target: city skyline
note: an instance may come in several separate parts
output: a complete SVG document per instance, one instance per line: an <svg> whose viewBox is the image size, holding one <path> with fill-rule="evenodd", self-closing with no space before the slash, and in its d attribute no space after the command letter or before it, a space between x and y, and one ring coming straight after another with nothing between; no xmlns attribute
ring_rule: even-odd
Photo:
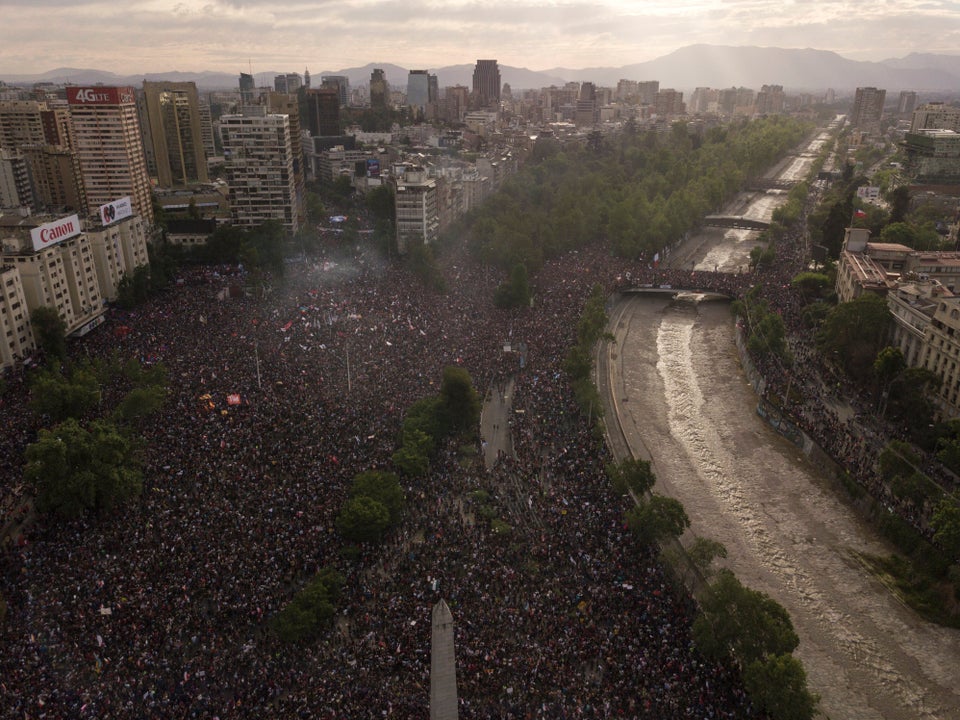
<svg viewBox="0 0 960 720"><path fill-rule="evenodd" d="M501 64L538 70L616 66L647 61L694 43L828 49L851 59L877 61L920 52L955 54L960 44L960 4L938 0L908 0L892 5L871 5L838 0L814 3L771 0L681 0L677 2L555 1L502 2L390 2L367 0L309 3L298 0L216 0L196 6L175 0L133 1L118 14L116 6L93 0L7 0L0 37L0 75L40 73L61 67L90 68L137 73L211 70L227 72L309 67L313 73L384 61L425 69L472 62L479 57L497 58Z"/></svg>

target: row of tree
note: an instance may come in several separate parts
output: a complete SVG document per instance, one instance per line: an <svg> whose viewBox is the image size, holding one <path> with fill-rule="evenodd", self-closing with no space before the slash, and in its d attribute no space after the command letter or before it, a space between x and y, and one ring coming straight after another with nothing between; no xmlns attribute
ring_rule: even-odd
<svg viewBox="0 0 960 720"><path fill-rule="evenodd" d="M734 662L741 670L745 686L754 704L762 711L779 720L810 720L816 712L818 697L807 689L806 674L801 662L792 654L800 642L786 609L767 595L743 586L730 569L722 569L698 594L699 609L692 628L694 642L704 656L718 663ZM629 459L608 466L607 474L615 493L631 495L633 505L626 513L626 524L640 541L647 545L660 545L679 538L691 524L680 501L653 493L656 478L648 461ZM705 573L715 558L726 557L726 548L714 541L699 539L691 546L688 560Z"/></svg>

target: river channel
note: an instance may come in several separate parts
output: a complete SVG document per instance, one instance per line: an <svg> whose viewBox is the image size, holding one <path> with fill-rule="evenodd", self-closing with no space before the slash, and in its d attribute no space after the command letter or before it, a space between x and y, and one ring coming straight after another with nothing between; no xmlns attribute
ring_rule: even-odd
<svg viewBox="0 0 960 720"><path fill-rule="evenodd" d="M724 562L746 585L769 594L788 609L801 641L797 652L807 671L810 688L821 695L822 715L833 720L960 720L960 633L925 622L903 605L860 561L864 554L886 555L893 550L844 503L837 489L810 465L795 446L770 429L755 413L757 399L741 368L734 341L734 325L727 302L700 302L694 295L670 300L659 297L634 296L621 300L610 313L616 342L606 346L601 367L611 406L634 453L652 460L658 480L656 490L680 499L692 521L691 533L722 541L730 555ZM746 266L755 235L742 231L714 230L692 239L668 259L676 266L735 271ZM750 199L742 198L726 211L766 220L783 197L770 193ZM804 175L811 156L803 153L781 168L781 178Z"/></svg>

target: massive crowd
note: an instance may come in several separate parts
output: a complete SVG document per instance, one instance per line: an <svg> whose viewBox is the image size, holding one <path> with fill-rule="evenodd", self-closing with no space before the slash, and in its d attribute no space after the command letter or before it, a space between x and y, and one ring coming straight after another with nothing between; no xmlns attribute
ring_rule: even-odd
<svg viewBox="0 0 960 720"><path fill-rule="evenodd" d="M185 273L184 282L132 313L113 312L108 323L71 348L76 355L133 357L168 368L170 396L163 410L143 427L145 476L143 495L114 514L68 522L41 517L2 559L2 590L10 609L0 636L0 716L7 718L423 718L429 711L430 608L443 596L455 615L461 718L755 717L735 675L697 655L689 638L692 604L672 587L652 552L636 544L622 524L622 502L611 494L603 471L607 458L574 406L559 366L574 338L577 315L595 282L611 288L624 273L654 283L681 283L690 273L624 265L598 249L547 265L537 276L537 307L519 312L495 309L491 300L500 275L457 254L446 259L447 294L426 291L400 268L384 265L371 255L320 257L289 269L263 301L223 292L237 280L226 268ZM460 448L440 453L426 478L406 481L407 518L386 545L347 562L333 522L353 475L372 468L389 469L404 409L437 390L444 365L466 367L479 391L515 375L514 452L489 473L480 461L465 464ZM347 581L335 627L320 640L301 646L281 645L268 623L308 578L323 566L337 566ZM26 406L23 377L9 378L0 443L8 483L17 483L23 448L38 426ZM478 509L475 490L486 490L509 533L493 533ZM526 342L525 367L503 344Z"/></svg>

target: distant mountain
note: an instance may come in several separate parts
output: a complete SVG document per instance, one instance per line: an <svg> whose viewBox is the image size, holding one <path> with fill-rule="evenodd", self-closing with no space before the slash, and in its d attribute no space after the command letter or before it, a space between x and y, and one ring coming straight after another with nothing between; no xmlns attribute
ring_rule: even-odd
<svg viewBox="0 0 960 720"><path fill-rule="evenodd" d="M916 56L902 67L895 66L891 60L883 63L852 61L833 52L811 49L793 49L700 45L688 46L651 61L615 68L594 68L579 70L556 68L545 72L577 81L589 80L604 86L615 86L619 79L644 80L658 80L661 88L670 87L687 90L700 86L718 88L741 86L758 89L765 84L783 85L786 91L821 91L827 88L847 90L862 86L877 86L892 91L906 90L929 91L960 91L960 57L935 55Z"/></svg>
<svg viewBox="0 0 960 720"><path fill-rule="evenodd" d="M596 67L581 69L557 68L539 71L500 65L501 77L513 90L534 89L572 82L592 81L600 86L615 87L619 80L658 80L662 89L671 87L687 92L697 87L724 88L738 86L759 89L763 84L782 85L787 92L821 92L828 88L846 92L860 86L874 86L886 89L890 93L902 90L960 94L960 56L913 53L903 58L874 62L853 61L830 51L765 47L701 45L688 46L651 61L618 67ZM93 69L59 68L41 74L0 77L6 83L28 84L39 82L86 84L98 83L139 86L143 80L195 81L204 90L237 88L240 69L235 73L177 71L124 76ZM397 88L406 88L409 69L389 63L370 63L361 67L311 73L314 87L319 85L322 75L347 75L352 86L367 85L373 68L384 68L388 83ZM473 63L436 68L424 68L437 75L440 87L459 85L472 86ZM257 84L271 86L279 70L254 73Z"/></svg>

